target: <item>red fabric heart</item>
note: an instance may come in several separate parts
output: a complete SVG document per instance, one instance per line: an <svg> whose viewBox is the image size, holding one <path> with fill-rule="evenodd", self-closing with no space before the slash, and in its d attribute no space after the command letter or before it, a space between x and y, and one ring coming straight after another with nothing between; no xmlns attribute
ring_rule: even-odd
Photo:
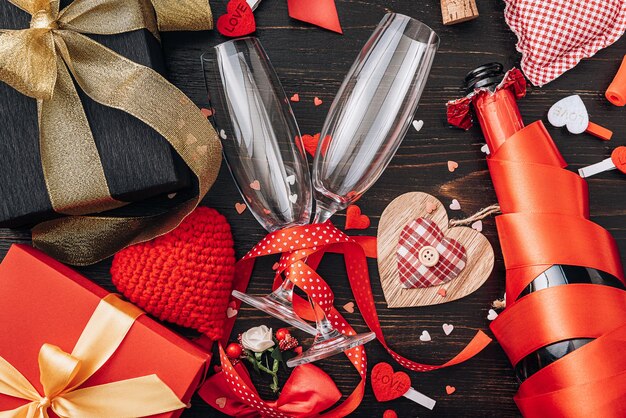
<svg viewBox="0 0 626 418"><path fill-rule="evenodd" d="M521 63L522 70L532 83L540 86L551 81L576 65L580 60L594 55L597 51L610 45L619 39L626 29L626 2L622 0L505 0L506 4L505 15L506 21L518 38L517 48L523 55Z"/></svg>
<svg viewBox="0 0 626 418"><path fill-rule="evenodd" d="M411 381L409 376L403 372L395 372L390 364L382 362L374 366L371 373L371 383L374 394L376 398L379 402L389 401L403 396L411 387Z"/></svg>
<svg viewBox="0 0 626 418"><path fill-rule="evenodd" d="M464 247L457 241L446 237L436 223L424 218L419 218L404 226L401 232L396 254L398 263L399 278L404 288L421 288L439 285L456 278L466 265L466 252ZM438 255L438 261L433 266L426 266L420 259L420 250L427 246L431 247Z"/></svg>
<svg viewBox="0 0 626 418"><path fill-rule="evenodd" d="M215 341L221 338L225 322L235 269L235 261L234 245L230 227L226 219L215 210L207 207L198 207L173 231L151 241L131 246L119 252L114 256L111 269L112 281L118 290L129 300L150 314L161 320L175 323L182 326L196 329Z"/></svg>
<svg viewBox="0 0 626 418"><path fill-rule="evenodd" d="M306 134L302 135L302 141L305 149L307 153L314 157L317 149L320 138L320 132L314 135L310 135ZM322 150L322 155L325 155L328 145L328 143L324 143L325 147Z"/></svg>
<svg viewBox="0 0 626 418"><path fill-rule="evenodd" d="M356 205L351 205L347 207L346 215L345 230L352 229L359 229L357 230L367 229L370 225L370 220L368 216L362 214L361 209Z"/></svg>
<svg viewBox="0 0 626 418"><path fill-rule="evenodd" d="M223 35L229 37L238 37L247 35L254 32L256 29L256 25L254 15L251 8L245 0L230 0L227 5L227 13L221 16L220 17L217 22L217 30Z"/></svg>

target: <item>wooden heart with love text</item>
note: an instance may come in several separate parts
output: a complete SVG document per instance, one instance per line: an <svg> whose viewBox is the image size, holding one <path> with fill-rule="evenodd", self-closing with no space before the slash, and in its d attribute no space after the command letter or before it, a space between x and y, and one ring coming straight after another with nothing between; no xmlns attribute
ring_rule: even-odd
<svg viewBox="0 0 626 418"><path fill-rule="evenodd" d="M491 273L494 263L494 251L486 237L478 231L466 226L449 227L449 221L445 205L429 194L418 192L412 192L400 196L390 203L384 211L379 222L377 239L378 265L382 289L389 308L424 306L439 304L459 299L477 290L487 279ZM407 252L407 230L413 232L417 225L431 225L443 234L443 243L452 243L459 248L459 258L462 250L462 262L458 271L438 281L430 279L415 287L407 288L407 272L402 263ZM439 246L433 241L433 247L425 246L423 242L416 238L415 242L422 246L412 249L417 253L425 248L434 250L438 247L442 250L441 254L435 254L436 262L446 261L445 252L449 250L447 245Z"/></svg>

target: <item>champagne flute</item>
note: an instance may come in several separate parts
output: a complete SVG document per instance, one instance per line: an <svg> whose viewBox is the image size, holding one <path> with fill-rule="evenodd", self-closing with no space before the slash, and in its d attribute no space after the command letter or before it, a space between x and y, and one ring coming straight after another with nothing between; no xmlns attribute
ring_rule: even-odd
<svg viewBox="0 0 626 418"><path fill-rule="evenodd" d="M315 223L325 222L336 212L343 209L356 200L374 184L391 160L410 126L426 83L439 42L437 34L423 23L404 15L391 13L385 15L361 51L342 84L331 106L321 133L313 167L313 182L316 205ZM328 357L376 338L373 332L351 336L344 335L337 331L328 320L314 309L317 315L317 333L313 346L287 363L291 367Z"/></svg>
<svg viewBox="0 0 626 418"><path fill-rule="evenodd" d="M203 70L213 112L212 120L221 138L226 162L241 194L256 220L269 232L289 227L308 224L311 216L312 196L308 165L300 133L288 100L277 76L259 40L253 36L224 42L202 56ZM289 280L284 280L282 285L270 295L257 297L234 290L232 295L246 303L313 335L317 330L294 313L292 302L294 284Z"/></svg>

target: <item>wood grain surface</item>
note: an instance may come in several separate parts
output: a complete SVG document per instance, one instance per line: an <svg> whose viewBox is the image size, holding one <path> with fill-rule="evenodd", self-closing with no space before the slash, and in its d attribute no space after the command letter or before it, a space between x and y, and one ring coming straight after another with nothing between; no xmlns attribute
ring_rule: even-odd
<svg viewBox="0 0 626 418"><path fill-rule="evenodd" d="M289 18L286 0L263 0L256 12L258 36L267 50L288 95L298 92L301 99L293 108L303 134L319 132L334 95L352 62L378 22L386 12L402 13L420 19L437 31L441 38L441 45L416 116L425 122L419 133L411 129L385 173L358 203L364 213L372 219L372 227L356 234L376 235L380 213L394 198L406 192L421 191L434 195L445 203L456 197L463 208L458 217L469 215L496 201L481 148L484 142L478 127L466 132L450 128L446 122L445 102L461 95L460 84L466 72L485 62L500 61L507 67L518 64L520 56L515 49L515 37L505 24L503 16L504 1L498 0L478 0L480 18L450 27L442 24L440 0L335 0L345 35L335 34ZM491 302L505 293L504 268L493 219L486 219L483 232L495 248L495 268L487 282L473 294L455 302L423 308L387 309L378 278L375 260L370 262L374 294L382 325L390 344L400 353L423 362L442 363L460 351L477 329L488 330L487 314ZM381 417L386 408L395 410L399 417L515 417L520 415L512 399L518 385L512 369L498 343L494 341L474 359L455 367L428 373L409 372L413 387L438 400L435 410L428 411L403 398L383 404L376 401L368 384L363 403L353 417ZM603 142L585 134L573 136L560 129L548 128L572 170L608 157L613 147L626 144L626 109L612 106L603 96L626 51L626 40L622 39L543 88L530 88L527 97L520 101L521 113L527 123L545 118L548 108L561 97L576 93L582 97L593 121L615 131L612 141ZM215 32L162 34L169 79L201 106L207 102L199 56L213 45L226 40ZM614 234L626 262L626 176L612 171L589 179L592 219ZM238 216L234 205L242 200L224 166L219 179L203 203L218 209L231 221L236 241L237 256L241 256L264 236L264 231L248 211ZM340 258L329 256L318 270L334 288L336 307L354 300ZM344 356L318 362L335 380L343 394L347 396L358 381L358 375ZM232 337L250 327L265 324L277 328L284 325L254 309L243 307ZM270 291L272 259L258 262L249 290L253 295ZM110 260L79 270L112 291L109 273ZM0 231L0 256L14 243L30 241L28 230L4 230ZM182 415L187 418L222 416L195 396L191 408ZM400 369L376 341L366 347L370 367L381 361L391 362ZM354 314L344 314L358 332L366 330L357 308ZM212 5L216 17L225 12L225 0L213 0ZM256 379L262 395L269 398L269 380ZM457 161L460 167L451 174L447 169L447 160ZM454 331L447 337L442 330L442 323L454 324ZM419 342L418 335L428 329L432 342ZM344 213L332 218L340 227L345 223ZM295 333L307 347L312 341L300 333ZM325 102L317 107L312 104L316 95ZM456 392L446 395L446 385L455 386ZM194 333L178 329L190 337Z"/></svg>

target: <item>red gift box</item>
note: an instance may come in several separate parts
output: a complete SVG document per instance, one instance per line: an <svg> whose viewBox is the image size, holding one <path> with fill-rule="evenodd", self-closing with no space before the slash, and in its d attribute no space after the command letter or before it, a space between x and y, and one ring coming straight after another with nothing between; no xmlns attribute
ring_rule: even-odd
<svg viewBox="0 0 626 418"><path fill-rule="evenodd" d="M96 308L108 292L71 269L29 246L13 245L0 265L0 330L3 336L0 340L0 355L28 379L39 394L43 393L38 362L39 351L45 343L56 345L67 353L71 353ZM83 388L155 374L166 384L183 403L187 403L205 375L210 356L186 340L170 331L147 316L143 315L136 320L119 346L106 363L79 387ZM0 394L0 411L9 410L25 405L27 401ZM178 417L182 410L155 415L159 417ZM47 411L55 417L51 409Z"/></svg>

